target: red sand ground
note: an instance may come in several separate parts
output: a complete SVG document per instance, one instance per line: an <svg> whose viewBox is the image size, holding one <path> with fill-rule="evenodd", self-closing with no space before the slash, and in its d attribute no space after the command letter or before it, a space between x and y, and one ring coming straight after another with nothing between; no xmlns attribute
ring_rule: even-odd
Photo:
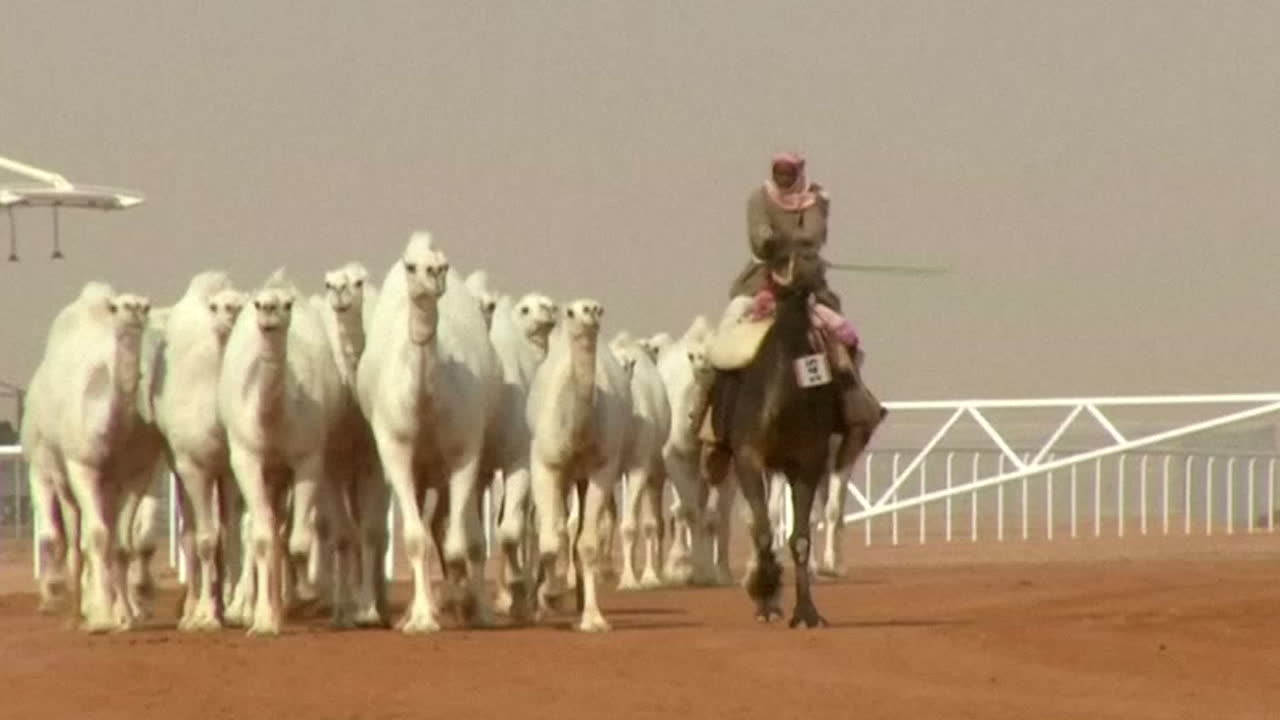
<svg viewBox="0 0 1280 720"><path fill-rule="evenodd" d="M850 579L818 585L816 600L833 627L808 631L757 625L741 588L672 590L604 595L604 608L616 631L595 637L568 631L568 616L546 627L481 631L448 630L428 637L406 637L391 631L330 632L320 620L294 620L280 638L246 638L240 629L203 636L172 631L174 593L163 593L154 628L96 638L62 629L58 620L35 614L27 544L0 540L0 633L0 718L384 718L772 718L1280 718L1280 535L1104 539L863 548L859 532L849 541ZM393 596L401 607L408 589L401 582Z"/></svg>

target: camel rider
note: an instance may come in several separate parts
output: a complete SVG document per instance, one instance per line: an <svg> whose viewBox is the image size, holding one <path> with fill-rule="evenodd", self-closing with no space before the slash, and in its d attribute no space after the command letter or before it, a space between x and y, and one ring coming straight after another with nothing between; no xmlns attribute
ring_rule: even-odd
<svg viewBox="0 0 1280 720"><path fill-rule="evenodd" d="M747 201L747 231L751 258L734 281L730 291L730 298L740 307L749 307L748 312L757 316L771 312L772 300L768 260L794 252L820 254L826 243L830 198L821 185L806 178L804 157L794 153L782 153L773 156L771 176L750 194ZM813 294L814 306L814 323L824 326L838 343L833 353L833 372L841 389L842 413L846 427L870 424L868 434L883 416L883 409L861 382L852 358L857 351L857 335L847 320L840 315L840 298L824 284L823 288ZM708 413L703 409L703 438L712 439Z"/></svg>

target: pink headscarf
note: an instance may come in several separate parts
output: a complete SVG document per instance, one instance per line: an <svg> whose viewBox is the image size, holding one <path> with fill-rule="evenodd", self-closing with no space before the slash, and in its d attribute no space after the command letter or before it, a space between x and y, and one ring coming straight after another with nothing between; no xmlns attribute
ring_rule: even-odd
<svg viewBox="0 0 1280 720"><path fill-rule="evenodd" d="M787 152L777 154L773 157L772 168L783 166L794 170L797 178L789 188L779 188L771 175L765 182L763 187L773 202L787 211L796 212L808 209L816 203L818 197L805 175L805 159L797 153Z"/></svg>

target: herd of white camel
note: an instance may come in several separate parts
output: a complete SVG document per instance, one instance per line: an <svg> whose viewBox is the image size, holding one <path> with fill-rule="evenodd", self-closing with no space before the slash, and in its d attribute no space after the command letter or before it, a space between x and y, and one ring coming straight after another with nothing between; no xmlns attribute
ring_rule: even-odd
<svg viewBox="0 0 1280 720"><path fill-rule="evenodd" d="M95 632L130 629L149 616L157 480L170 470L178 477L183 525L181 548L190 568L178 628L191 631L242 625L251 634L278 634L289 606L322 595L336 627L389 625L383 564L392 496L402 522L404 554L412 573L412 600L394 626L407 633L434 631L448 608L470 625L489 625L496 611L524 623L577 598L584 632L610 629L598 603L599 584L616 576L619 588L729 583L728 533L732 488L711 488L700 478L697 415L713 378L706 347L717 330L699 315L680 337L633 338L625 331L599 344L604 308L589 298L559 304L535 291L516 298L493 289L485 271L462 276L428 232L414 232L378 288L358 261L324 274L324 293L305 296L280 269L253 292L240 291L223 272L201 272L172 307L152 309L147 298L92 281L53 319L21 424L37 527L42 611L65 607L79 627ZM485 585L486 546L480 499L488 489L497 509L498 589L490 601ZM818 573L838 573L838 520L830 516ZM614 523L622 539L621 571L613 572ZM444 572L436 589L428 566L431 547ZM662 499L668 480L676 500L667 520ZM625 478L620 524L613 493ZM576 518L566 512L576 491Z"/></svg>

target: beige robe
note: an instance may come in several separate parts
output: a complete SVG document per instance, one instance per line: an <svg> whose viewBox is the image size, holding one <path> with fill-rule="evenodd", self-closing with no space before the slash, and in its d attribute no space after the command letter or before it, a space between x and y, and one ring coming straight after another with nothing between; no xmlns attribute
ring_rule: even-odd
<svg viewBox="0 0 1280 720"><path fill-rule="evenodd" d="M749 247L752 257L734 281L730 291L730 298L743 295L753 296L766 287L767 269L765 262L772 254L787 254L796 249L820 254L826 243L830 200L815 182L812 187L818 194L818 202L803 211L788 211L773 203L762 184L749 195L747 202L747 226ZM839 299L828 290L818 296L820 302L839 311Z"/></svg>

